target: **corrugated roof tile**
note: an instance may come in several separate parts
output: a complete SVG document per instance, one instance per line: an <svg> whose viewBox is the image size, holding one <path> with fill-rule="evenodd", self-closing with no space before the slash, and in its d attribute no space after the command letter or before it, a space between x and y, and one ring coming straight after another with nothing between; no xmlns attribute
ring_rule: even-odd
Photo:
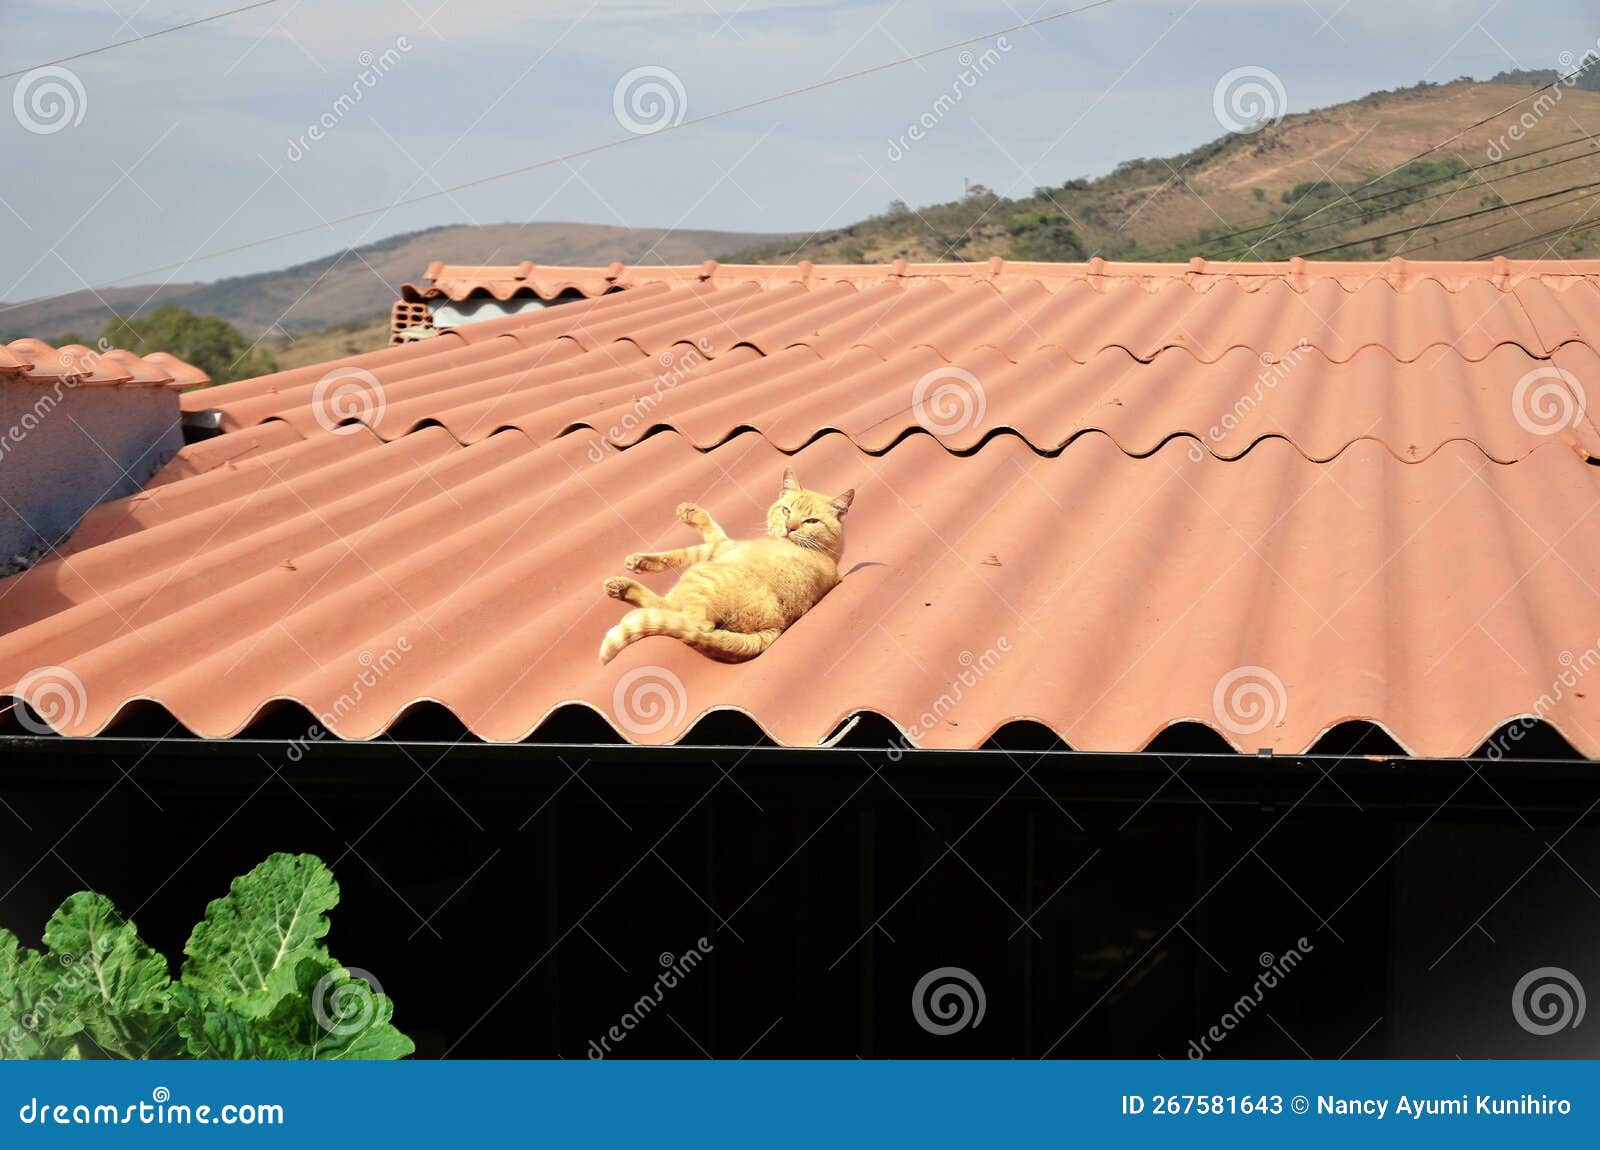
<svg viewBox="0 0 1600 1150"><path fill-rule="evenodd" d="M83 683L85 705L63 725L72 735L99 732L133 699L153 699L202 736L236 735L274 699L301 701L343 737L375 737L420 700L438 700L484 739L521 740L566 702L595 708L633 742L679 740L706 711L741 710L783 744L816 745L858 711L882 712L924 746L976 747L1009 720L1037 719L1079 750L1135 750L1177 720L1206 722L1243 750L1303 751L1339 721L1372 720L1417 754L1462 755L1541 700L1595 641L1590 610L1600 578L1600 543L1587 527L1600 500L1600 472L1553 445L1506 467L1457 442L1412 466L1366 441L1319 465L1282 442L1262 444L1239 464L1191 454L1179 440L1140 460L1093 434L1046 458L1007 435L962 458L920 434L875 457L830 434L790 458L750 432L708 454L670 433L598 457L580 437L538 446L514 430L462 447L436 427L385 444L362 432L287 443L96 510L70 553L13 579L0 603L2 689L35 666L64 666ZM690 541L671 507L694 498L731 527L755 522L789 462L809 486L858 490L848 523L844 582L755 662L719 665L668 638L647 639L602 668L594 650L620 611L599 586L630 550ZM1557 689L1546 716L1584 754L1600 755L1600 694ZM642 715L631 691L652 681L664 691L665 713ZM1256 727L1245 680L1264 691L1272 721Z"/></svg>
<svg viewBox="0 0 1600 1150"><path fill-rule="evenodd" d="M484 739L521 740L566 703L594 708L632 742L672 742L710 710L741 710L783 744L816 745L864 710L885 714L921 746L975 748L1010 720L1038 720L1079 750L1139 750L1174 722L1205 722L1242 750L1304 751L1341 721L1374 721L1417 754L1464 755L1509 721L1537 712L1587 756L1600 756L1600 697L1568 681L1600 661L1590 620L1600 578L1600 543L1590 521L1600 497L1600 436L1586 409L1584 382L1600 378L1600 264L1211 265L1132 268L1098 262L1074 267L1002 263L874 268L513 269L430 269L438 293L581 285L596 298L448 330L424 341L185 395L186 411L219 410L224 435L190 446L142 493L92 511L59 557L0 588L0 689L37 666L63 666L83 683L84 706L58 718L67 734L98 733L132 700L155 700L197 734L232 736L279 699L304 703L341 737L375 737L421 701L438 701ZM695 499L739 535L758 522L785 464L818 489L855 487L841 585L756 661L719 665L668 638L645 639L602 668L594 652L621 609L600 591L629 551L690 541L671 508Z"/></svg>
<svg viewBox="0 0 1600 1150"><path fill-rule="evenodd" d="M465 443L514 425L542 441L587 426L622 447L661 427L677 428L706 448L749 426L790 451L832 427L875 452L920 426L954 450L969 450L996 431L1016 430L1039 450L1056 450L1084 431L1104 430L1129 452L1146 455L1175 434L1193 434L1213 453L1235 459L1265 436L1284 436L1314 459L1328 459L1356 440L1376 438L1404 460L1423 459L1454 439L1470 440L1501 463L1520 458L1555 435L1582 453L1600 457L1600 439L1581 395L1571 395L1574 418L1558 428L1519 404L1524 380L1555 365L1582 379L1595 377L1600 295L1588 281L1556 291L1531 274L1498 287L1489 264L1475 280L1413 264L1399 287L1374 274L1352 290L1326 275L1297 290L1283 277L1223 276L1202 293L1181 277L1159 277L1153 290L1133 276L884 276L863 286L837 279L758 281L739 278L650 283L592 300L461 327L420 343L189 395L187 410L218 409L225 429L281 418L305 435L354 417L389 439L436 421ZM346 415L325 398L352 379L369 394Z"/></svg>

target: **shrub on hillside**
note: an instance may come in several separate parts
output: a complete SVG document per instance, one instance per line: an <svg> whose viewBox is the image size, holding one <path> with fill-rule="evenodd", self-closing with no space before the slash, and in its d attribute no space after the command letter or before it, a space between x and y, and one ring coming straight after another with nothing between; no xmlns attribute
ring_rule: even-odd
<svg viewBox="0 0 1600 1150"><path fill-rule="evenodd" d="M176 305L163 305L146 315L129 319L118 317L107 324L102 336L110 346L127 349L141 355L160 351L169 353L201 369L217 384L267 374L278 369L271 355L250 341L232 325L217 317L198 315Z"/></svg>

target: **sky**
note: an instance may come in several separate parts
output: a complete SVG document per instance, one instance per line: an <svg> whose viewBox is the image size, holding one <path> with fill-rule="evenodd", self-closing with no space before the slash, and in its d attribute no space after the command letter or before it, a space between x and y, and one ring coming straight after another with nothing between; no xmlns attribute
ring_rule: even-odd
<svg viewBox="0 0 1600 1150"><path fill-rule="evenodd" d="M69 62L58 71L7 77L11 114L0 113L0 300L17 301L113 282L187 282L273 269L436 224L568 220L645 227L807 233L875 214L896 198L917 205L958 198L967 179L1010 194L1107 172L1125 159L1178 153L1224 133L1215 95L1229 73L1278 111L1305 111L1382 89L1516 68L1555 68L1597 45L1600 17L1588 0L1123 0L995 40L995 31L1085 0L830 2L823 0L282 0L264 7ZM0 74L235 7L244 0L0 0ZM697 125L694 118L980 35L985 41ZM625 145L331 226L326 222L620 139ZM314 231L209 259L210 254L304 227Z"/></svg>

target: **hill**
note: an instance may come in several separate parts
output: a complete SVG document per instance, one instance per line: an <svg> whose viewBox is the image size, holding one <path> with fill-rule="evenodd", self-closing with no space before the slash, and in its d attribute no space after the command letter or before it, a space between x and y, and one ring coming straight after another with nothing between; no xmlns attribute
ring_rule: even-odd
<svg viewBox="0 0 1600 1150"><path fill-rule="evenodd" d="M1561 72L1554 69L1515 69L1499 72L1489 82L1539 86L1547 86L1561 80L1571 86L1590 91L1600 91L1600 54L1593 49L1577 60L1565 59Z"/></svg>
<svg viewBox="0 0 1600 1150"><path fill-rule="evenodd" d="M1442 85L1424 84L1284 118L1254 134L1229 134L1177 157L1129 160L1098 179L1076 179L1011 199L977 186L963 200L916 209L897 202L883 215L814 236L800 247L768 242L733 253L728 261L773 262L802 258L823 262L964 259L1082 260L1096 255L1117 260L1323 258L1477 258L1490 254L1572 256L1595 253L1597 243L1581 227L1561 236L1570 223L1600 226L1600 149L1591 136L1600 130L1600 94L1574 86L1541 106L1533 101L1476 129L1415 164L1407 160L1530 93L1527 85L1462 80ZM1223 238L1246 226L1258 229L1236 239ZM1415 235L1383 235L1423 225ZM1531 127L1511 127L1530 112Z"/></svg>
<svg viewBox="0 0 1600 1150"><path fill-rule="evenodd" d="M662 231L576 223L539 223L441 227L395 236L345 252L277 271L202 283L116 287L96 294L85 291L16 308L0 316L0 331L53 340L70 331L91 339L103 329L113 309L148 311L163 304L176 304L197 313L221 316L252 338L268 333L295 335L385 316L404 282L416 280L432 260L460 263L516 263L525 260L554 264L603 265L613 261L685 264L723 256L735 249L780 238L758 234L685 230L663 235Z"/></svg>
<svg viewBox="0 0 1600 1150"><path fill-rule="evenodd" d="M1600 92L1586 90L1597 71L1472 130L1416 163L1411 158L1531 93L1529 83L1549 82L1545 72L1503 73L1492 82L1426 83L1284 118L1257 133L1228 134L1176 157L1127 160L1110 173L1007 197L977 186L962 200L915 209L897 202L885 213L847 227L817 233L797 248L795 238L710 231L671 232L569 223L446 226L395 237L283 270L201 284L119 288L95 296L86 292L16 308L0 317L4 331L56 339L68 331L92 338L104 327L109 309L175 304L231 321L288 366L382 345L387 337L386 314L402 283L418 278L429 262L603 264L614 261L686 264L713 257L726 262L883 262L908 259L1136 260L1329 258L1479 258L1494 254L1576 256L1600 254L1600 164Z"/></svg>

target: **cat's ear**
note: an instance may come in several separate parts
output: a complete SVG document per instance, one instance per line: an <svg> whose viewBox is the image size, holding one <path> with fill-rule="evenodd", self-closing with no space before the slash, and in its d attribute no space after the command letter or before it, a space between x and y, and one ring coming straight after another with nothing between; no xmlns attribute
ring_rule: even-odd
<svg viewBox="0 0 1600 1150"><path fill-rule="evenodd" d="M837 517L842 517L852 504L855 494L854 489L850 489L835 497L831 502L831 507Z"/></svg>
<svg viewBox="0 0 1600 1150"><path fill-rule="evenodd" d="M786 468L783 475L781 490L786 493L802 490L792 468Z"/></svg>

